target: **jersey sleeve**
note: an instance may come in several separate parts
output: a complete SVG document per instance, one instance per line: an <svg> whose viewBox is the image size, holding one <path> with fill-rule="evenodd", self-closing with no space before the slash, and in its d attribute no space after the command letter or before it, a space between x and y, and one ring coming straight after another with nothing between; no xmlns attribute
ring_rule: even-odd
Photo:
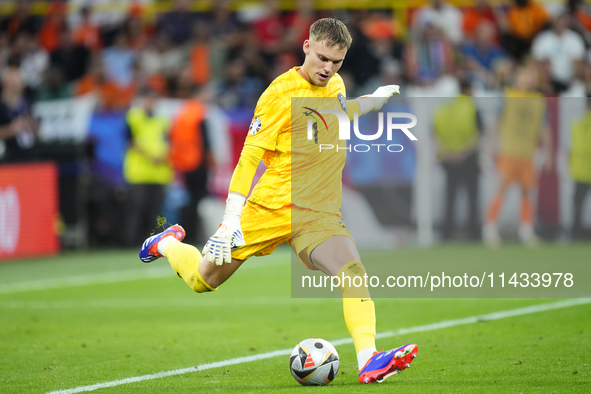
<svg viewBox="0 0 591 394"><path fill-rule="evenodd" d="M290 108L286 108L284 101L274 89L267 89L260 98L255 109L254 117L250 125L247 137L246 136L245 145L251 145L260 147L269 150L276 150L277 137L281 130L289 126L291 114L290 113Z"/></svg>

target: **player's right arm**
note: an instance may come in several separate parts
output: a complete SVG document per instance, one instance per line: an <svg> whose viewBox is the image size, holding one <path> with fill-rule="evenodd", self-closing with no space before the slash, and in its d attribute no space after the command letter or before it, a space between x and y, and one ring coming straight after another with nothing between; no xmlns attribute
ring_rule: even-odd
<svg viewBox="0 0 591 394"><path fill-rule="evenodd" d="M251 187L256 170L266 150L275 150L278 132L289 123L289 116L286 116L285 106L279 96L274 89L268 88L260 98L240 157L231 179L224 217L217 232L209 239L203 250L203 256L208 255L208 262L215 262L217 266L226 263L231 263L231 250L245 245L244 238L241 227L241 214Z"/></svg>

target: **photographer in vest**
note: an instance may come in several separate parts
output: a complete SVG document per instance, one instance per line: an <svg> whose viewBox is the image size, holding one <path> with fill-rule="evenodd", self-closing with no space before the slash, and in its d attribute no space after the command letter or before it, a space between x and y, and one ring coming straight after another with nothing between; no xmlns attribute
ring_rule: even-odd
<svg viewBox="0 0 591 394"><path fill-rule="evenodd" d="M587 97L587 103L585 115L574 123L571 130L570 172L572 177L575 182L575 189L573 199L573 215L572 238L575 240L591 239L591 229L583 227L583 209L585 200L588 193L591 189L591 97Z"/></svg>
<svg viewBox="0 0 591 394"><path fill-rule="evenodd" d="M128 186L128 198L129 202L127 227L126 232L126 243L130 245L139 242L153 229L155 218L161 214L165 193L165 186L172 180L173 174L168 157L169 145L167 139L169 128L169 120L165 117L154 114L154 106L158 96L157 92L149 88L143 88L136 99L137 105L132 107L127 113L126 120L128 147L124 162L124 176Z"/></svg>
<svg viewBox="0 0 591 394"><path fill-rule="evenodd" d="M480 239L480 231L478 201L478 181L479 177L478 150L479 139L482 129L482 123L477 109L472 99L472 90L470 82L466 80L460 81L461 94L457 97L441 106L435 113L433 126L437 145L438 157L446 174L446 196L445 215L442 226L442 235L445 240L453 239L456 228L454 216L458 189L462 188L466 189L468 200L468 238L474 240Z"/></svg>

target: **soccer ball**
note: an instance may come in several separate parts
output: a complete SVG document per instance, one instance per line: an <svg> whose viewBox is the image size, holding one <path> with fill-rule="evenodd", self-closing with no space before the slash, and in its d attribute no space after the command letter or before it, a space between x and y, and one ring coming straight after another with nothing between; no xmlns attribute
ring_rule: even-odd
<svg viewBox="0 0 591 394"><path fill-rule="evenodd" d="M337 351L329 342L319 338L310 338L300 342L293 350L289 359L290 369L293 377L301 384L305 386L323 386L329 384L335 377L339 369L339 357Z"/></svg>

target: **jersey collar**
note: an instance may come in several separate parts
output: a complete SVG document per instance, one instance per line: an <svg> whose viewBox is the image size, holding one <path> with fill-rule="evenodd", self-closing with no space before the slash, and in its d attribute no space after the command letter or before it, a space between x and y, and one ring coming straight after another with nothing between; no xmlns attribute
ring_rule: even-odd
<svg viewBox="0 0 591 394"><path fill-rule="evenodd" d="M297 66L290 69L291 74L292 73L312 90L319 91L323 91L327 89L328 88L328 84L324 87L319 86L311 84L306 80L297 72L301 67L302 66ZM330 80L329 83L330 85Z"/></svg>

